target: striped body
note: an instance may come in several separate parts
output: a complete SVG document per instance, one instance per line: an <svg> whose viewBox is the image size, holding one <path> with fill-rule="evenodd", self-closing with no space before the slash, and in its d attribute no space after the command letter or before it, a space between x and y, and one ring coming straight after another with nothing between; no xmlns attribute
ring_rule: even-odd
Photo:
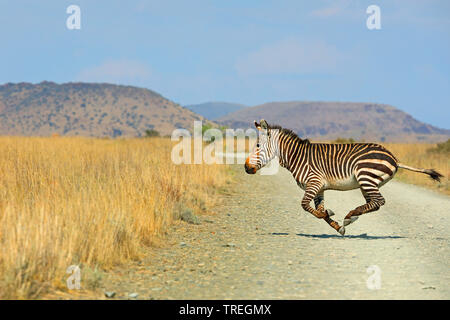
<svg viewBox="0 0 450 320"><path fill-rule="evenodd" d="M274 158L278 156L280 165L290 171L297 183L305 192L302 202L303 209L324 220L341 234L345 233L345 226L355 221L359 215L378 210L381 206L385 204L385 200L379 191L380 187L392 179L399 168L425 173L437 180L443 176L431 169L418 169L406 166L400 163L392 153L379 144L369 143L337 144L311 143L307 140L303 140L290 130L275 126L270 126L262 119L260 124L254 122L260 133L254 149L246 161L245 167L246 173L253 174ZM324 209L324 190L350 190L359 188L367 202L346 214L343 227L330 218L332 211ZM314 200L315 208L310 207L311 200Z"/></svg>
<svg viewBox="0 0 450 320"><path fill-rule="evenodd" d="M348 190L357 189L361 187L360 182L369 190L371 186L375 186L380 187L391 179L398 169L398 161L390 152L380 145L367 143L349 144L330 144L308 143L307 140L291 139L286 139L285 144L280 146L280 155L283 160L281 164L290 171L301 188L306 190L306 184L311 181L319 180L322 190L339 190L343 191Z"/></svg>

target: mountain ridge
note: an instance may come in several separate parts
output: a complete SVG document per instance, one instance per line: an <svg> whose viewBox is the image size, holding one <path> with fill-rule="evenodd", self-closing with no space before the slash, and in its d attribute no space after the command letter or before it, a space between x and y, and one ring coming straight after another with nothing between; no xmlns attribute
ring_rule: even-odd
<svg viewBox="0 0 450 320"><path fill-rule="evenodd" d="M249 107L243 104L217 101L204 102L206 103L186 105L185 107L194 112L203 116L208 119L213 120L217 119L230 113L247 107Z"/></svg>
<svg viewBox="0 0 450 320"><path fill-rule="evenodd" d="M71 82L59 84L47 80L36 84L24 82L16 83L7 83L0 86L0 135L48 136L54 134L104 137L103 136L113 137L122 136L127 137L144 136L146 131L151 129L156 130L163 135L167 135L177 128L191 128L194 120L202 120L208 123L212 123L203 117L171 101L160 94L149 89L130 86L102 83Z"/></svg>
<svg viewBox="0 0 450 320"><path fill-rule="evenodd" d="M374 103L354 102L306 101L289 101L287 102L270 102L236 111L231 113L216 120L220 124L235 128L245 128L251 126L254 120L259 120L263 118L271 124L277 124L292 130L302 137L320 140L333 140L339 138L352 138L358 141L403 142L436 142L445 140L450 137L450 130L436 127L419 121L403 111L390 105Z"/></svg>
<svg viewBox="0 0 450 320"><path fill-rule="evenodd" d="M292 130L302 137L319 140L333 140L339 138L351 138L357 141L403 142L438 142L450 138L450 130L440 128L421 122L405 112L387 104L360 102L304 101L271 102L249 107L242 104L223 102L210 102L192 106L209 112L226 114L213 121L169 100L153 90L131 86L102 83L70 82L58 84L50 81L44 81L36 84L25 82L0 84L0 135L20 135L31 136L68 135L103 137L134 137L145 136L147 130L156 130L162 135L170 135L175 128L192 129L194 121L202 121L215 127L219 124L234 128L247 128L253 126L253 120L265 119L272 124L277 124Z"/></svg>

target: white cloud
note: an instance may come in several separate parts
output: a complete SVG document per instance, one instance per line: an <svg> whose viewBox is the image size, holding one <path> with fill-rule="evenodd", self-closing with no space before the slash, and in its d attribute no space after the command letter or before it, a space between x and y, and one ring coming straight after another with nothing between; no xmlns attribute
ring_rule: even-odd
<svg viewBox="0 0 450 320"><path fill-rule="evenodd" d="M87 68L80 71L76 78L79 81L94 82L104 82L122 84L138 84L147 81L150 77L152 73L150 68L144 63L138 61L122 59L123 60L107 60L97 66Z"/></svg>
<svg viewBox="0 0 450 320"><path fill-rule="evenodd" d="M324 73L334 72L342 59L342 54L333 46L322 41L301 41L290 38L264 47L238 60L236 64L236 68L239 74L243 75L262 74L295 74Z"/></svg>

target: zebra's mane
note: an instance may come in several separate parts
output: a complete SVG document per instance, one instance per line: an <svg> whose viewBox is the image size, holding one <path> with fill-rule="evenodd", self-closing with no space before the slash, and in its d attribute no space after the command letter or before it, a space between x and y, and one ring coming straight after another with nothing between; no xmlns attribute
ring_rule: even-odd
<svg viewBox="0 0 450 320"><path fill-rule="evenodd" d="M301 139L293 130L285 128L280 127L282 126L276 125L269 125L268 128L270 129L274 129L279 130L282 134L286 135L295 139L301 143L309 143L311 142L307 139Z"/></svg>

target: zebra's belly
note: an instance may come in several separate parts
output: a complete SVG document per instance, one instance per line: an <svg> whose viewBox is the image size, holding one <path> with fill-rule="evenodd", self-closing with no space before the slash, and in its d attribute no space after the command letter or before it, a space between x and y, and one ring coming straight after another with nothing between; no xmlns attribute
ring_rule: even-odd
<svg viewBox="0 0 450 320"><path fill-rule="evenodd" d="M360 186L354 175L351 176L344 179L342 179L331 181L327 181L325 184L324 189L327 190L339 190L344 191L349 190L358 189Z"/></svg>

